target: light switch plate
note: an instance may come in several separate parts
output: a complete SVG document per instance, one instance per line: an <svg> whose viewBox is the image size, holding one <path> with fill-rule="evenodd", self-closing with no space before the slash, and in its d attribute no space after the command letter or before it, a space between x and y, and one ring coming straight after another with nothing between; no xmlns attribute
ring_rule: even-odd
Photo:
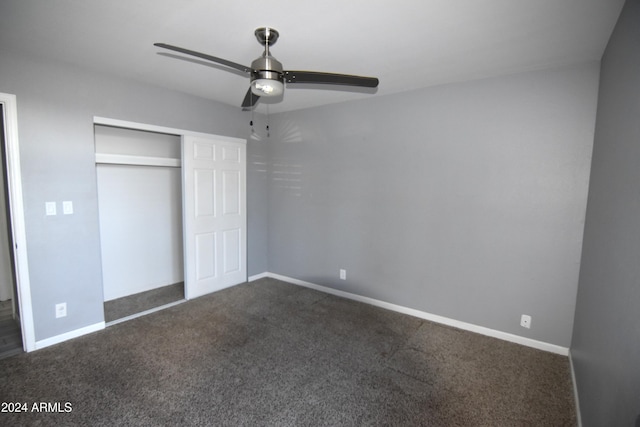
<svg viewBox="0 0 640 427"><path fill-rule="evenodd" d="M57 215L55 214L57 214L56 203L57 202L45 202L45 211L47 216Z"/></svg>
<svg viewBox="0 0 640 427"><path fill-rule="evenodd" d="M73 202L71 201L64 201L62 202L63 206L63 214L67 215L72 214L73 214Z"/></svg>

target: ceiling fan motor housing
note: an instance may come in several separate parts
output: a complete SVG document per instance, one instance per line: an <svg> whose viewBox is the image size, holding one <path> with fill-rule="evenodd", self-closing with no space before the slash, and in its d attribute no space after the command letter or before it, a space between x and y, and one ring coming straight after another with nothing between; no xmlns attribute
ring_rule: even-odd
<svg viewBox="0 0 640 427"><path fill-rule="evenodd" d="M251 65L251 80L261 79L276 80L282 82L284 81L283 76L283 68L281 63L270 55L268 56L262 56L253 61Z"/></svg>
<svg viewBox="0 0 640 427"><path fill-rule="evenodd" d="M258 96L278 96L282 94L284 87L284 77L282 64L269 54L267 49L264 54L252 62L251 69L251 91Z"/></svg>

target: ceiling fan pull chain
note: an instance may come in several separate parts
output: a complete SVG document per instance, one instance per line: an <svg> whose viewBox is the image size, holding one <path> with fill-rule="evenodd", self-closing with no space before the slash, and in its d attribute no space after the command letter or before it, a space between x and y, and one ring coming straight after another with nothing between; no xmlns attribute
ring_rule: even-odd
<svg viewBox="0 0 640 427"><path fill-rule="evenodd" d="M251 107L251 118L250 122L251 134L252 136L255 135L254 122L254 113L253 104Z"/></svg>
<svg viewBox="0 0 640 427"><path fill-rule="evenodd" d="M270 119L269 112L269 106L267 103L267 125L266 123L267 138L270 138L269 117Z"/></svg>

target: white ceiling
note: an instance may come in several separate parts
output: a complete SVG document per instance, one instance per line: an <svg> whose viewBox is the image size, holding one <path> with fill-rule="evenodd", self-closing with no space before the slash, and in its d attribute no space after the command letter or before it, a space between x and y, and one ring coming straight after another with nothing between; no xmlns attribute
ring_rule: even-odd
<svg viewBox="0 0 640 427"><path fill-rule="evenodd" d="M287 69L321 71L374 76L381 80L376 94L342 90L304 89L289 85L281 102L269 106L269 112L279 112L406 91L449 82L467 80L576 62L600 59L625 0L315 0L268 0L0 0L0 48L74 64L174 89L239 107L249 84L248 78L213 65L179 59L165 55L170 52L153 46L154 42L169 43L248 65L263 52L253 34L255 27L266 26L276 28L281 35L271 52Z"/></svg>

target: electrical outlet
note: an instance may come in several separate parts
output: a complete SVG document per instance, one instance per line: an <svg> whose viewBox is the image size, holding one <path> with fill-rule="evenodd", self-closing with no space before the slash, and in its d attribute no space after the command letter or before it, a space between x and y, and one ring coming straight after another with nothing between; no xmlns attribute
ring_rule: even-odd
<svg viewBox="0 0 640 427"><path fill-rule="evenodd" d="M55 310L56 318L60 318L68 316L67 315L67 307L66 302L64 303L60 303L55 305Z"/></svg>
<svg viewBox="0 0 640 427"><path fill-rule="evenodd" d="M346 270L344 269L340 269L339 274L340 279L342 280L346 280Z"/></svg>
<svg viewBox="0 0 640 427"><path fill-rule="evenodd" d="M523 314L521 317L521 320L520 325L525 328L529 329L531 327L531 323L532 319L531 316Z"/></svg>

